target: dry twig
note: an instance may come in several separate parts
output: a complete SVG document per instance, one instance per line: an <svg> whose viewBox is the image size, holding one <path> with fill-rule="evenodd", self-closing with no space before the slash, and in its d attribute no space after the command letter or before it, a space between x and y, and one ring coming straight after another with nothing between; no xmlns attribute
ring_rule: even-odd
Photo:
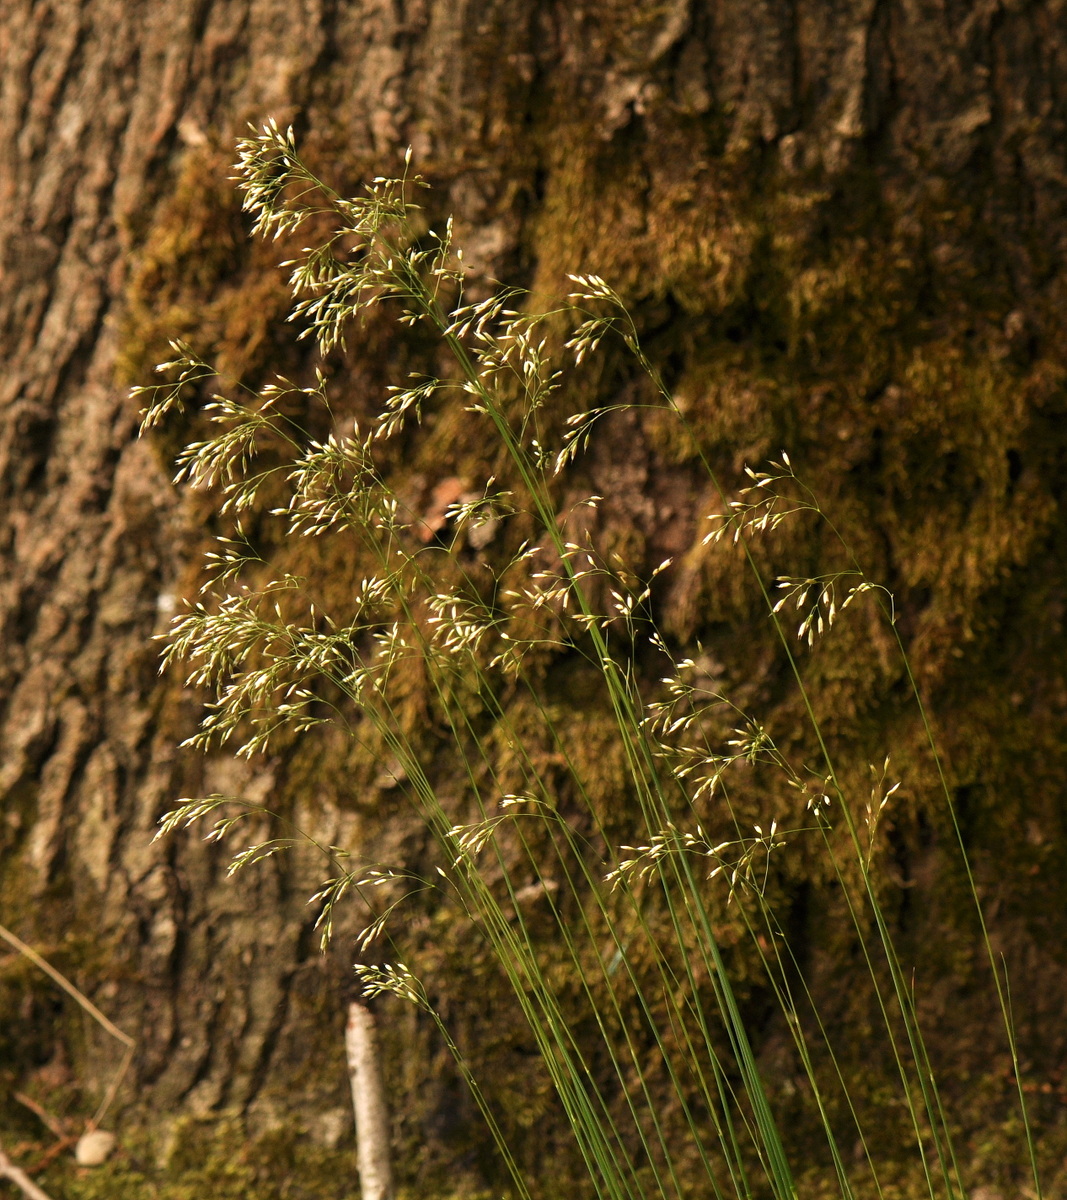
<svg viewBox="0 0 1067 1200"><path fill-rule="evenodd" d="M18 1102L35 1113L46 1127L59 1139L67 1138L68 1134L61 1124L38 1103L30 1097L21 1092L15 1092L12 1097Z"/></svg>
<svg viewBox="0 0 1067 1200"><path fill-rule="evenodd" d="M43 1152L28 1168L28 1173L32 1176L38 1175L47 1168L66 1151L75 1147L79 1140L79 1135L68 1135L63 1137Z"/></svg>
<svg viewBox="0 0 1067 1200"><path fill-rule="evenodd" d="M72 983L37 952L4 926L0 924L0 937L37 966L70 996L112 1036L126 1047L121 1063L105 1093L100 1105L87 1125L87 1129L95 1129L112 1102L131 1062L136 1043L132 1038L117 1027Z"/></svg>
<svg viewBox="0 0 1067 1200"><path fill-rule="evenodd" d="M0 1177L7 1179L20 1189L31 1200L51 1200L47 1193L36 1184L25 1171L13 1164L1 1147L0 1150Z"/></svg>

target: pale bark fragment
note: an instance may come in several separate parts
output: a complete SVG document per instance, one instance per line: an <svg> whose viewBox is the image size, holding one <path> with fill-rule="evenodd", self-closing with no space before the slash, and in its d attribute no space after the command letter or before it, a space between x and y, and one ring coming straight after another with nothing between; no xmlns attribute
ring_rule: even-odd
<svg viewBox="0 0 1067 1200"><path fill-rule="evenodd" d="M391 1200L394 1194L390 1146L390 1123L381 1066L376 1017L367 1005L353 1000L349 1005L345 1039L356 1126L358 1165L363 1200Z"/></svg>

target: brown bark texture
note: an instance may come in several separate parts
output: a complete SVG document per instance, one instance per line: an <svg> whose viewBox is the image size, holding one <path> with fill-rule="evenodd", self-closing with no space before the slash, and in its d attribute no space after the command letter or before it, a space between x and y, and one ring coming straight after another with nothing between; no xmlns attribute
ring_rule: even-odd
<svg viewBox="0 0 1067 1200"><path fill-rule="evenodd" d="M171 442L137 440L137 407L127 396L180 335L235 376L304 368L307 355L284 325L287 296L274 249L249 243L230 179L234 141L251 121L293 122L308 159L343 191L398 168L407 145L431 185L431 213L452 213L472 272L559 296L568 271L597 271L631 302L650 350L729 483L784 445L872 572L893 587L920 681L931 701L998 945L1011 961L1023 1049L1035 1071L1067 1066L1063 1025L1064 667L1067 242L1067 10L1061 0L535 0L3 0L0 32L0 920L54 961L139 1045L120 1111L131 1130L238 1118L263 1131L296 1119L328 1150L353 1142L343 1047L354 911L323 958L306 902L325 869L302 851L226 878L226 854L192 836L153 842L157 820L177 796L223 791L293 808L320 839L384 859L416 862L422 847L389 778L330 742L251 764L176 749L196 724L202 697L157 672L157 635L194 583L208 507L170 484ZM941 1041L948 1061L1004 1084L1003 1047L991 1056L975 1032L991 1020L962 941L970 919L928 791L932 770L883 638L859 622L807 670L833 736L873 757L891 749L908 781L892 830L895 916L906 937L929 950L932 1017L961 1014ZM606 426L582 470L605 499L603 531L652 565L672 553L680 564L659 601L672 637L709 646L708 672L788 727L782 665L734 565L699 544L710 499L692 463L653 419ZM479 1123L430 1028L390 1007L382 1023L400 1174L405 1181L500 1179ZM117 1060L116 1049L13 955L0 964L0 1089L28 1088L71 1113L91 1113ZM477 986L480 960L425 915L424 961L440 969L442 1009L474 1061L504 1061L488 1090L513 1117L520 1158L550 1177L562 1127L514 1019ZM795 874L795 924L817 980L847 1009L846 939L819 877ZM462 444L462 419L427 428L410 461L410 493L429 507L440 480L470 474L482 450ZM358 411L410 364L372 321L337 384ZM808 530L790 548L795 572L818 568L825 546ZM596 384L607 399L638 386L614 365ZM770 1022L762 1052L773 1076L785 1040Z"/></svg>

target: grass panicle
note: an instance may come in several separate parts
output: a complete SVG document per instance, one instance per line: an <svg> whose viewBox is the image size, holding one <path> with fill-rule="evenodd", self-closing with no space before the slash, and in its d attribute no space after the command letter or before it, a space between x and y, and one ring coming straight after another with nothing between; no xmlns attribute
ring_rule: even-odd
<svg viewBox="0 0 1067 1200"><path fill-rule="evenodd" d="M706 1194L722 1200L794 1200L798 1173L740 1001L722 931L727 918L743 929L791 1038L840 1195L882 1194L876 1145L851 1094L838 1040L817 1009L781 916L774 864L804 841L841 889L930 1199L952 1200L966 1189L908 973L895 944L878 881L879 823L899 789L886 756L866 796L853 795L809 697L800 659L862 603L875 605L903 651L892 596L843 548L847 566L810 577L768 574L751 548L789 520L830 521L783 453L732 496L720 485L699 437L662 382L622 298L597 275L572 275L569 299L553 313L528 312L526 295L509 287L470 303L451 223L426 231L413 198L424 185L407 160L401 178L374 180L357 199L341 198L302 164L291 132L270 123L240 143L236 177L256 236L288 241L305 227L332 231L288 262L294 321L324 359L345 343L345 328L375 306L434 340L450 365L439 378L417 375L389 391L368 429L336 418L322 369L306 387L280 377L256 391L226 387L201 408L214 432L179 452L176 481L217 497L221 533L205 564L205 588L174 621L163 658L211 697L192 747L232 746L240 756L265 753L280 730L307 735L320 723L335 722L386 760L438 849L431 878L378 862L350 868L343 850L319 845L333 872L314 898L325 943L337 904L360 895L372 911L359 946L390 938L401 899L430 892L472 921L507 979L558 1095L586 1168L590 1195L621 1200ZM675 647L656 621L656 579L675 568L670 557L643 577L567 518L603 500L563 492L603 419L632 405L593 406L557 423L552 396L607 338L619 340L680 426L723 504L702 541L740 546L787 660L810 728L784 742L704 675L692 647ZM500 468L447 506L441 533L421 536L416 515L391 481L396 444L456 393L497 449ZM613 812L606 814L545 686L544 663L568 655L596 672L599 707L611 716L623 783ZM322 580L268 571L245 527L249 515L278 522L286 538L339 538L368 569L341 612L321 603ZM418 979L402 961L357 968L366 994L388 993L420 1007L437 1025L488 1122L520 1197L530 1193L496 1112ZM139 389L146 432L217 383L210 367L178 341L163 384ZM411 722L405 689L415 664L462 789L441 786L437 764ZM222 841L255 806L216 796L184 801L163 819L163 833L215 816L209 837ZM236 851L235 871L308 839L292 829ZM756 823L733 798L758 779L769 800ZM295 413L319 408L335 431L316 441ZM1018 1058L1000 966L992 963L1017 1077ZM470 570L471 547L492 564L491 584ZM555 769L547 778L536 744L551 748Z"/></svg>

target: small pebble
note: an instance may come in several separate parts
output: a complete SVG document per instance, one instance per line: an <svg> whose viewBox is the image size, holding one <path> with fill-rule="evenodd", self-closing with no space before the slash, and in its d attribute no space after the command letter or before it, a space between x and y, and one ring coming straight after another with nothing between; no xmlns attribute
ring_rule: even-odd
<svg viewBox="0 0 1067 1200"><path fill-rule="evenodd" d="M101 1130L92 1130L82 1135L75 1146L75 1157L78 1164L85 1166L94 1166L102 1164L109 1157L116 1143L116 1139L113 1133Z"/></svg>

